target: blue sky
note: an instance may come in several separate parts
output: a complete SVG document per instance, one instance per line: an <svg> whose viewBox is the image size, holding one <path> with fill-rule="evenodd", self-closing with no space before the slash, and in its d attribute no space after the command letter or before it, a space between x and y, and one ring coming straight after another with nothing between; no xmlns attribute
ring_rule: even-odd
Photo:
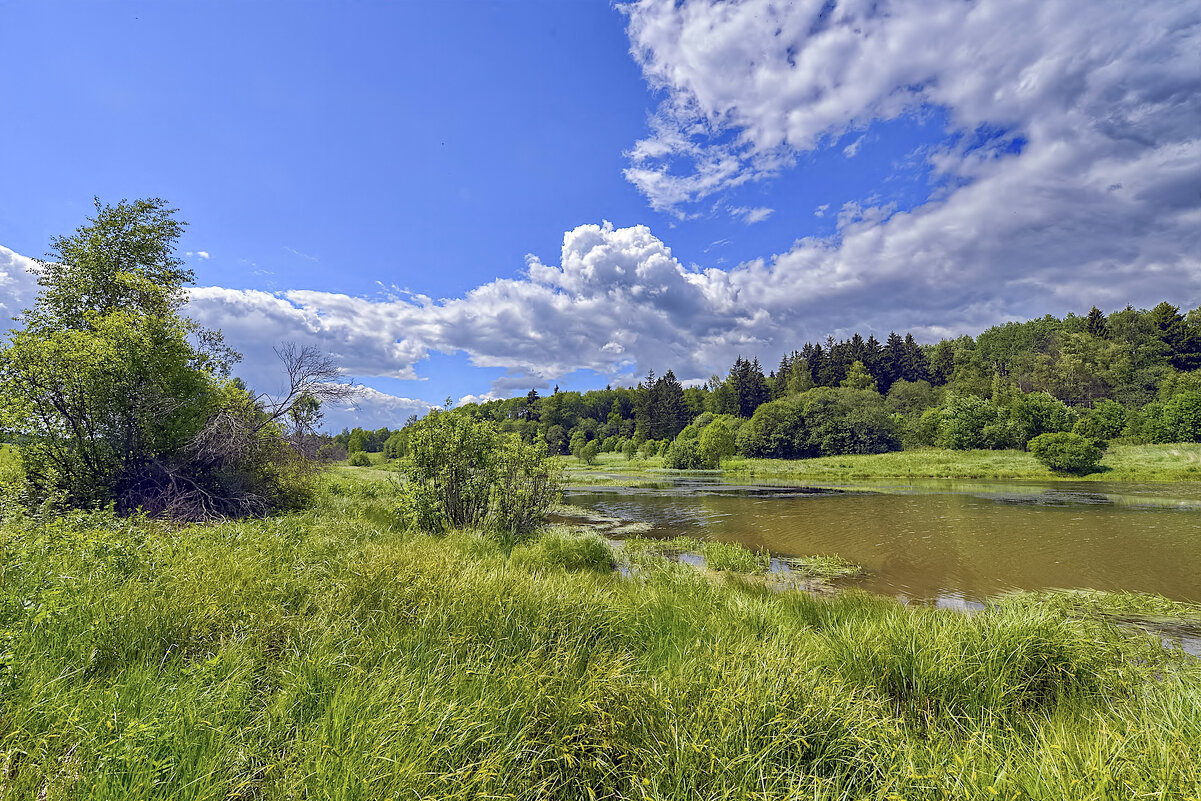
<svg viewBox="0 0 1201 801"><path fill-rule="evenodd" d="M181 246L196 274L192 316L222 327L246 357L242 374L257 387L277 379L270 347L286 338L336 353L353 379L373 389L354 410L329 410L331 424L393 425L426 403L561 387L587 389L673 367L684 379L703 380L743 353L773 364L787 351L825 335L912 330L923 342L1033 315L1170 301L1188 309L1201 303L1201 12L1189 4L995 0L963 2L637 2L620 8L601 2L248 3L0 2L6 47L0 101L0 305L10 312L29 304L35 289L24 270L54 235L74 230L100 199L162 196L191 224Z"/></svg>

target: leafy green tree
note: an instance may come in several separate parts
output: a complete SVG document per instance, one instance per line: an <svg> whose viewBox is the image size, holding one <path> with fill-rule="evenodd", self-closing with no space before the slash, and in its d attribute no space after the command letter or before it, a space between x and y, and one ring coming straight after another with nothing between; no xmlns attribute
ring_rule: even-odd
<svg viewBox="0 0 1201 801"><path fill-rule="evenodd" d="M979 449L993 449L1011 447L1012 436L1008 429L1003 411L987 400L973 395L949 395L939 409L936 442L941 447L958 450Z"/></svg>
<svg viewBox="0 0 1201 801"><path fill-rule="evenodd" d="M1106 441L1121 436L1127 424L1128 418L1128 411L1120 404L1111 400L1101 400L1086 415L1076 422L1072 429L1074 433L1096 440L1102 440Z"/></svg>
<svg viewBox="0 0 1201 801"><path fill-rule="evenodd" d="M804 414L800 402L792 397L762 404L739 431L736 440L737 449L742 455L753 458L776 458L787 459L800 458L807 455L808 437Z"/></svg>
<svg viewBox="0 0 1201 801"><path fill-rule="evenodd" d="M1162 418L1163 424L1170 441L1179 442L1201 442L1201 392L1192 391L1176 395L1163 404Z"/></svg>
<svg viewBox="0 0 1201 801"><path fill-rule="evenodd" d="M392 433L384 443L382 451L386 459L397 459L407 454L407 439L402 430Z"/></svg>
<svg viewBox="0 0 1201 801"><path fill-rule="evenodd" d="M600 448L598 441L594 439L587 442L580 451L578 458L586 464L589 465L595 464Z"/></svg>
<svg viewBox="0 0 1201 801"><path fill-rule="evenodd" d="M846 377L841 383L841 387L857 390L866 390L877 391L877 381L870 375L862 361L855 360L848 369Z"/></svg>
<svg viewBox="0 0 1201 801"><path fill-rule="evenodd" d="M282 350L292 383L283 397L252 396L239 382L228 380L230 366L239 356L225 346L219 333L204 330L180 313L192 275L172 253L184 226L161 199L149 199L108 206L96 202L96 215L73 234L54 238L48 260L40 262L40 294L0 352L0 422L20 437L29 500L84 508L113 503L119 512L145 511L152 514L191 519L261 513L300 497L303 466L287 439L287 420L296 424L312 419L312 405L341 394L324 387L325 378L338 371L312 351Z"/></svg>
<svg viewBox="0 0 1201 801"><path fill-rule="evenodd" d="M713 421L702 430L698 440L698 450L703 461L714 467L719 466L723 460L734 455L736 448L735 434L723 418L718 418Z"/></svg>
<svg viewBox="0 0 1201 801"><path fill-rule="evenodd" d="M569 450L572 455L581 458L582 452L588 441L587 435L581 430L577 429L572 433L569 446Z"/></svg>
<svg viewBox="0 0 1201 801"><path fill-rule="evenodd" d="M1059 400L1046 393L1039 392L1018 396L1013 400L1009 415L1010 428L1018 439L1015 444L1023 446L1031 439L1041 434L1071 431L1078 417L1077 413Z"/></svg>
<svg viewBox="0 0 1201 801"><path fill-rule="evenodd" d="M888 412L883 398L873 390L844 388L817 388L800 397L808 435L808 451L825 455L881 453L900 449L901 445L896 423Z"/></svg>
<svg viewBox="0 0 1201 801"><path fill-rule="evenodd" d="M694 438L678 439L671 444L665 453L664 466L670 469L689 470L708 469L716 467L716 463L706 458L701 453L698 440Z"/></svg>

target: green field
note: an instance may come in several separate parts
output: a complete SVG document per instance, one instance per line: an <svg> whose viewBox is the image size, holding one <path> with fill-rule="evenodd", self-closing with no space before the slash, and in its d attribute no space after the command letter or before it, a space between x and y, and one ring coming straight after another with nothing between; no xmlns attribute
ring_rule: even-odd
<svg viewBox="0 0 1201 801"><path fill-rule="evenodd" d="M622 555L596 536L558 528L524 544L464 532L437 538L403 531L394 516L389 484L334 477L313 510L263 520L180 527L100 515L6 522L0 538L0 799L389 799L393 798L644 799L1197 798L1201 793L1201 663L1143 634L1100 621L1106 609L1194 614L1178 604L1134 598L1067 603L1061 598L1023 597L972 616L912 607L852 592L832 597L776 591L731 569L756 571L760 560L715 552L713 570L702 572L643 551Z"/></svg>
<svg viewBox="0 0 1201 801"><path fill-rule="evenodd" d="M930 449L895 452L873 455L855 455L793 460L754 459L735 458L723 463L722 473L734 478L819 480L832 482L874 478L951 479L1013 479L1047 481L1201 481L1201 443L1159 445L1112 445L1103 458L1100 471L1084 476L1069 476L1053 473L1027 452L1012 450L977 450L965 451ZM662 458L626 460L621 454L601 454L594 465L588 466L571 457L559 457L573 483L613 483L589 474L617 471L654 476L662 467Z"/></svg>

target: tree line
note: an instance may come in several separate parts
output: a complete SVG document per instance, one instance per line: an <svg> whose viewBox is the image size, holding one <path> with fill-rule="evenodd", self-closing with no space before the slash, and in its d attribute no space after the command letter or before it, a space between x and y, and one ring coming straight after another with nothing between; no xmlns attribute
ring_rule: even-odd
<svg viewBox="0 0 1201 801"><path fill-rule="evenodd" d="M1106 314L1095 306L1083 315L1050 316L991 327L975 337L964 336L922 346L911 333L890 333L882 343L871 335L806 343L782 356L776 368L766 373L757 358L738 357L725 376L714 376L702 385L684 387L670 368L660 376L652 372L634 386L541 395L534 389L524 396L461 406L455 413L492 421L527 442L543 444L551 454L620 451L630 454L666 454L678 441L673 463L712 464L713 452L703 459L689 454L707 426L717 420L729 436L713 434L709 440L742 455L790 458L830 454L880 452L904 447L1021 448L1042 433L1077 431L1097 441L1117 439L1146 442L1200 441L1201 433L1201 308L1184 313L1166 300L1150 309L1123 308Z"/></svg>

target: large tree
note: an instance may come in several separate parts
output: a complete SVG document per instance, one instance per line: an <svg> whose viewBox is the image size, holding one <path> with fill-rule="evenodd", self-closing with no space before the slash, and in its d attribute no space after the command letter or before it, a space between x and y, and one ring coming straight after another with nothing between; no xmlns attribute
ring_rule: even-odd
<svg viewBox="0 0 1201 801"><path fill-rule="evenodd" d="M238 355L224 346L219 333L204 330L180 313L192 275L173 252L184 225L162 199L150 199L107 205L96 202L96 215L72 234L54 238L48 259L39 262L40 294L0 352L0 422L20 442L28 500L85 508L114 503L120 511L142 510L178 517L196 518L263 512L284 499L293 453L285 440L286 423L298 400L311 416L313 404L329 398L330 365L310 349L282 351L291 382L290 391L280 398L254 397L227 375Z"/></svg>

